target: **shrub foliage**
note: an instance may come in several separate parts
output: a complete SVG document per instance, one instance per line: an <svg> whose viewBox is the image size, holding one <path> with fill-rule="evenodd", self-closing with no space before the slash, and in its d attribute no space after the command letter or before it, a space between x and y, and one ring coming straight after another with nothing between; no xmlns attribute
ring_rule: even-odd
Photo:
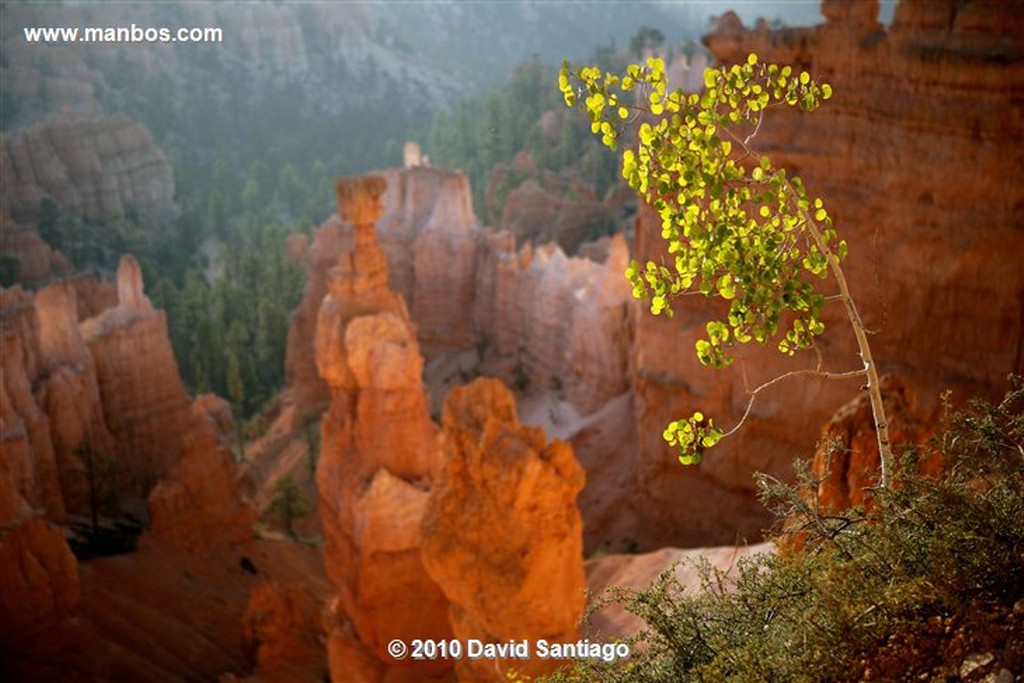
<svg viewBox="0 0 1024 683"><path fill-rule="evenodd" d="M1004 400L996 406L974 400L964 412L948 412L941 432L927 447L902 449L891 487L875 489L871 507L828 514L819 507L813 493L817 488L803 465L798 487L761 477L762 498L785 520L777 537L781 552L744 558L729 576L704 564L702 592L684 593L669 571L650 588L639 592L611 591L603 600L618 600L646 623L646 629L634 639L634 656L625 662L588 664L558 675L560 680L645 681L801 681L882 679L911 680L957 674L962 661L977 648L1024 654L1023 619L1011 609L1024 597L1024 382L1018 377ZM917 474L916 461L930 449L941 450L945 470L939 478Z"/></svg>

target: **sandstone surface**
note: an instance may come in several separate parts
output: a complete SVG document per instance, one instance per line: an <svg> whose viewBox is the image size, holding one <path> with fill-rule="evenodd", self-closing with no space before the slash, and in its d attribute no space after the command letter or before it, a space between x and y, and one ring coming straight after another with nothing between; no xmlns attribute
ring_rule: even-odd
<svg viewBox="0 0 1024 683"><path fill-rule="evenodd" d="M391 639L440 638L451 636L444 595L425 572L420 556L420 520L428 492L441 465L439 431L429 419L422 382L423 362L404 300L388 288L388 263L374 232L386 181L378 176L337 181L338 214L352 236L329 275L328 292L320 306L316 329L316 358L319 374L330 388L331 402L322 422L322 450L317 470L318 504L325 537L324 555L327 574L339 592L328 618L328 652L332 678L339 680L377 680L391 669L419 677L443 673L450 666L444 662L395 661L385 649Z"/></svg>
<svg viewBox="0 0 1024 683"><path fill-rule="evenodd" d="M464 642L471 637L487 642L544 638L552 642L575 641L584 603L582 521L575 500L584 484L584 474L567 443L555 441L548 444L542 430L520 425L515 416L515 399L498 380L481 378L448 394L443 413L447 462L437 487L431 492L423 520L422 558L429 574L441 586L451 603L450 613L454 635ZM530 676L550 670L552 663L537 659L510 662L462 659L455 665L461 681L505 681L505 668L511 667ZM500 533L495 533L493 523L500 519Z"/></svg>
<svg viewBox="0 0 1024 683"><path fill-rule="evenodd" d="M140 268L134 257L127 255L121 258L118 270L118 305L81 324L81 332L95 361L105 420L110 431L125 450L118 476L122 489L145 497L172 463L177 461L189 417L189 403L168 338L165 312L153 307L143 292Z"/></svg>
<svg viewBox="0 0 1024 683"><path fill-rule="evenodd" d="M232 418L230 405L221 398L208 394L197 397L193 403L180 457L149 495L150 533L169 542L195 551L216 543L223 546L230 546L251 538L255 515L251 505L242 497L238 471L231 456Z"/></svg>
<svg viewBox="0 0 1024 683"><path fill-rule="evenodd" d="M1024 235L1020 230L1024 195L1012 172L1024 163L1020 126L1024 72L1019 12L980 3L900 2L888 32L877 21L877 3L824 3L827 22L813 28L747 30L728 14L705 42L726 64L756 52L761 60L791 64L833 85L834 98L810 115L782 109L767 116L752 144L778 164L800 175L812 194L823 198L851 252L844 269L871 335L872 350L882 373L897 371L907 378L925 413L932 411L942 390L953 387L957 401L971 394L1001 395L1007 372L1021 372L1024 310ZM650 522L650 543L729 543L740 537L754 538L767 519L751 501L752 471L787 475L792 458L809 456L821 425L858 391L858 381L830 382L796 377L760 395L743 430L708 453L699 468L681 468L659 435L668 421L700 409L728 429L742 416L749 389L790 369L815 367L814 357L787 360L767 349L750 350L726 372L699 367L692 349L711 307L686 299L672 321L639 312L633 353L638 433L638 486L646 492L640 516ZM860 363L841 308L825 310L826 338L820 343L828 369L853 370ZM661 254L660 221L642 211L634 247L641 261Z"/></svg>

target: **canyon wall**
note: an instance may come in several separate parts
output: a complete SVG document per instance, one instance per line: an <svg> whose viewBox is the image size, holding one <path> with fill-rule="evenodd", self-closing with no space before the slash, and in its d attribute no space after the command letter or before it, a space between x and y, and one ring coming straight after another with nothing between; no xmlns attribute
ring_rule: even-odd
<svg viewBox="0 0 1024 683"><path fill-rule="evenodd" d="M47 197L72 215L98 218L135 213L141 225L151 229L170 225L179 214L173 199L174 188L173 169L167 157L156 145L145 127L122 116L95 117L64 111L47 117L38 123L4 136L0 149L0 171L5 179L0 207L19 223L32 223L37 220L40 202Z"/></svg>
<svg viewBox="0 0 1024 683"><path fill-rule="evenodd" d="M845 271L867 327L880 371L906 377L926 414L935 408L939 392L952 387L958 400L972 394L1000 396L1008 373L1022 371L1024 324L1024 195L1013 172L1024 163L1021 122L1024 117L1024 38L1019 11L994 3L900 2L888 32L877 21L877 2L823 2L826 23L813 28L747 30L729 13L704 41L720 60L730 64L755 51L762 61L791 64L834 86L834 97L811 115L787 109L769 112L752 144L776 164L799 174L812 194L823 197L839 231L851 247ZM736 531L753 538L763 520L748 504L752 471L787 474L792 457L810 457L820 426L858 391L858 381L828 382L796 377L759 396L744 429L709 452L699 468L680 468L671 450L661 442L661 431L670 420L700 408L728 429L741 417L748 389L789 369L815 366L814 357L785 359L768 349L746 351L732 369L717 372L698 365L693 350L709 308L687 300L671 321L639 312L633 354L638 436L638 485L644 492L644 516L666 531L660 542L732 542ZM843 371L860 365L843 311L834 306L825 310L826 335L821 344L827 367ZM635 251L643 260L661 253L660 221L648 211L641 216Z"/></svg>

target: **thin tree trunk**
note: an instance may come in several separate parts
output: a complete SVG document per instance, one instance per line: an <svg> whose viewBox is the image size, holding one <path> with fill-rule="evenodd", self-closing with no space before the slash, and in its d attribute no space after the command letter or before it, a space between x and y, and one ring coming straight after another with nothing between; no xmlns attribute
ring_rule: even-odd
<svg viewBox="0 0 1024 683"><path fill-rule="evenodd" d="M890 477L891 459L891 446L886 415L880 388L880 380L867 337L867 332L855 303L850 293L848 285L838 257L824 240L822 233L808 211L800 208L800 214L807 224L809 230L818 248L826 257L830 268L837 281L841 299L845 307L853 329L867 377L867 387L875 426L880 458L880 487L887 487ZM791 185L786 181L794 198L797 196Z"/></svg>

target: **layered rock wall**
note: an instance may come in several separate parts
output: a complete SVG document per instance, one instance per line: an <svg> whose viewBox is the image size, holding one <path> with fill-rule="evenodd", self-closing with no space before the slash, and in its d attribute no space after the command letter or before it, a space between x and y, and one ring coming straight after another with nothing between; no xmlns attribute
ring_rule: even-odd
<svg viewBox="0 0 1024 683"><path fill-rule="evenodd" d="M882 371L905 375L928 413L944 388L955 388L958 396L999 394L1008 372L1021 372L1024 325L1024 234L1024 196L1013 174L1024 162L1021 121L1024 116L1024 35L1018 10L980 2L902 2L888 32L877 21L877 3L825 2L826 23L810 29L746 30L734 15L727 15L705 41L720 60L730 64L755 51L762 61L791 64L834 86L834 97L811 115L784 109L767 115L752 145L779 165L799 174L813 196L822 196L851 253L843 268L871 335L872 352ZM699 409L730 428L745 410L747 390L789 369L815 366L815 358L784 359L769 349L751 350L730 370L714 371L698 366L693 350L709 309L688 300L678 306L673 321L639 313L633 356L639 442L639 486L646 492L644 516L666 531L663 542L734 542L736 529L750 538L765 522L749 505L752 471L786 474L791 458L810 455L821 424L859 389L859 383L793 379L760 395L743 430L708 453L701 468L680 468L659 436L667 421ZM847 371L860 365L848 323L839 307L826 309L823 351L828 368ZM646 211L637 230L636 251L642 260L661 253L660 222ZM693 538L667 532L671 529L693 529Z"/></svg>
<svg viewBox="0 0 1024 683"><path fill-rule="evenodd" d="M170 224L179 214L174 201L173 169L167 157L156 147L150 134L142 125L120 116L97 117L61 112L3 138L0 148L0 171L5 179L0 208L20 224L35 224L40 203L46 197L73 215L100 218L135 213L143 226L152 229Z"/></svg>

